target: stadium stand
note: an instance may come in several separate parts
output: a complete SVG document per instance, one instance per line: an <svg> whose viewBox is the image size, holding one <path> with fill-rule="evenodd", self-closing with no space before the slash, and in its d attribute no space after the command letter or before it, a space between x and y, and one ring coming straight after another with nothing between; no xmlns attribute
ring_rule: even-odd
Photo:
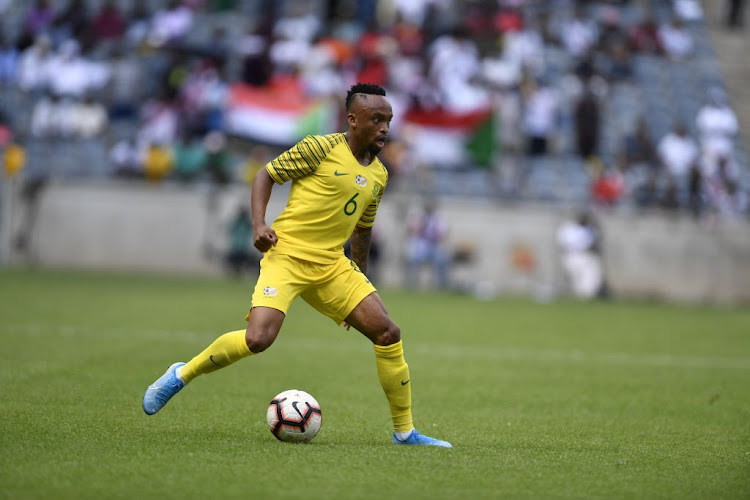
<svg viewBox="0 0 750 500"><path fill-rule="evenodd" d="M27 157L23 178L106 181L144 179L154 182L245 183L259 159L248 160L260 145L269 157L309 133L325 133L342 128L341 95L359 78L385 85L398 115L393 125L391 145L384 153L397 188L421 193L560 204L595 204L622 209L675 208L700 215L710 213L747 214L750 177L747 151L735 129L725 131L728 150L709 151L696 119L711 95L730 116L723 78L697 1L543 1L499 0L450 1L241 0L37 2L4 2L0 25L4 43L0 52L0 112L15 141L25 145ZM632 159L632 144L647 137L655 147L680 122L701 148L693 178L672 178L654 155ZM588 110L598 116L592 154L580 155L576 108L586 89L595 96ZM146 175L142 158L153 144L171 150L171 158L160 175ZM134 144L132 168L118 169L113 154L123 154L126 143ZM527 145L533 136L543 151L531 155ZM636 138L639 123L647 133Z"/></svg>

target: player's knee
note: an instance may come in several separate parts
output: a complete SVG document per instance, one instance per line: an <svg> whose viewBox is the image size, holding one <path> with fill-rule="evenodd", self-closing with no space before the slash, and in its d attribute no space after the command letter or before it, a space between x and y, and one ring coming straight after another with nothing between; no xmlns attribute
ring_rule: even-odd
<svg viewBox="0 0 750 500"><path fill-rule="evenodd" d="M385 346L395 344L401 340L401 331L399 327L394 323L390 322L383 332L378 336L375 343L378 345Z"/></svg>
<svg viewBox="0 0 750 500"><path fill-rule="evenodd" d="M276 337L276 333L269 330L263 330L259 331L248 329L245 335L245 341L249 350L255 354L259 354L269 348L273 343Z"/></svg>

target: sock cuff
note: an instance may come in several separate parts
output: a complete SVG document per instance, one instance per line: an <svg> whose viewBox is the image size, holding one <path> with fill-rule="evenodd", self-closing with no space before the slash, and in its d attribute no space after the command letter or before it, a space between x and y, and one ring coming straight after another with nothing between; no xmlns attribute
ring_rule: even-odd
<svg viewBox="0 0 750 500"><path fill-rule="evenodd" d="M400 340L393 344L385 346L373 345L375 352L376 356L382 358L397 358L403 356L403 348L402 341Z"/></svg>
<svg viewBox="0 0 750 500"><path fill-rule="evenodd" d="M236 341L237 343L236 347L238 353L248 352L250 354L256 354L251 352L249 348L245 339L245 331L241 331L241 334L237 335Z"/></svg>

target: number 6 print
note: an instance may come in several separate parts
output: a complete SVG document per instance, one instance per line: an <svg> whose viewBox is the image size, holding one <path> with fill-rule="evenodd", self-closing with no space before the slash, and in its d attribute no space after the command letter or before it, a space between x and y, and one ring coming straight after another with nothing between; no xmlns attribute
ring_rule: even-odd
<svg viewBox="0 0 750 500"><path fill-rule="evenodd" d="M351 216L357 209L357 204L355 200L358 197L359 193L356 193L353 197L348 200L344 207L344 213L349 216Z"/></svg>

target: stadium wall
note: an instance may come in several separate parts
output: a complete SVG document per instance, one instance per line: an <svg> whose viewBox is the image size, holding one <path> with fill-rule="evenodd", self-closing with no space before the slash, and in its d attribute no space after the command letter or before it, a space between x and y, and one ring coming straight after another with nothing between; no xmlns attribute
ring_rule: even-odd
<svg viewBox="0 0 750 500"><path fill-rule="evenodd" d="M122 185L115 184L49 185L41 195L27 255L19 252L11 243L29 214L18 194L11 196L9 184L4 186L1 248L6 265L23 265L29 261L42 267L119 270L166 273L220 274L221 256L226 248L226 224L237 206L250 200L247 188L233 188L220 194L205 187ZM624 297L655 298L677 302L733 304L750 302L750 225L743 221L718 221L712 224L698 223L683 217L602 215L599 220L604 236L604 265L608 282L616 295ZM456 285L481 297L490 297L498 293L531 295L545 301L566 290L555 237L558 226L574 213L550 209L506 208L488 201L439 199L439 211L446 217L450 230L447 243L452 251L465 257L454 265L452 277ZM400 286L404 265L405 215L419 207L419 199L394 192L382 202L375 233L383 248L378 284L385 286ZM282 210L286 197L286 187L275 189L267 212L270 221ZM426 287L430 276L422 276Z"/></svg>

